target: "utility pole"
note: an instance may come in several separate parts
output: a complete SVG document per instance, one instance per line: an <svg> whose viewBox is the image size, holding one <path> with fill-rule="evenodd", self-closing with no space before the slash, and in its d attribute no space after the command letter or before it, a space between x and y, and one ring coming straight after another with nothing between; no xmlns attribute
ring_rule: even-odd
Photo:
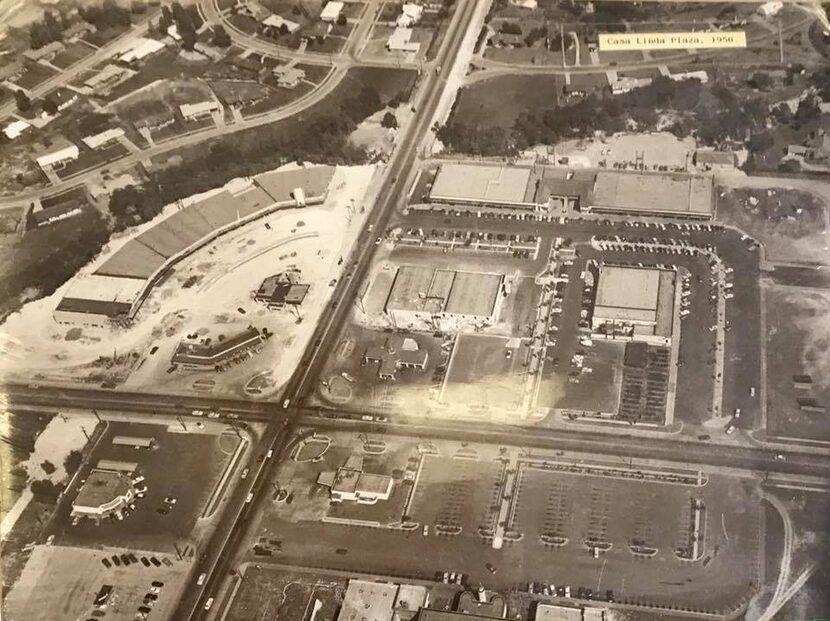
<svg viewBox="0 0 830 621"><path fill-rule="evenodd" d="M781 21L779 17L778 22L778 32L779 54L779 60L781 65L784 65L784 60L783 41Z"/></svg>
<svg viewBox="0 0 830 621"><path fill-rule="evenodd" d="M565 56L564 35L564 27L562 23L560 23L560 43L562 59L562 65L564 69L567 65Z"/></svg>

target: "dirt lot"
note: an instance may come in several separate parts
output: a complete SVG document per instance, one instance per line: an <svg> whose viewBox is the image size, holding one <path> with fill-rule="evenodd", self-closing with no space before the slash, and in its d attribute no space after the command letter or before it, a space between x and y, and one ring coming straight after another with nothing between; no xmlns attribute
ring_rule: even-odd
<svg viewBox="0 0 830 621"><path fill-rule="evenodd" d="M241 585L225 618L228 621L248 621L252 619L268 619L272 621L305 621L315 618L329 619L333 618L343 598L347 582L341 578L323 574L307 573L290 573L274 568L249 565L245 570ZM313 614L313 604L316 599L322 604L320 610Z"/></svg>
<svg viewBox="0 0 830 621"><path fill-rule="evenodd" d="M822 291L770 287L766 293L767 321L767 417L767 427L769 435L825 440L830 440L826 414L800 411L799 402L809 405L813 401L819 406L830 407L830 372L828 355L830 327L830 294ZM795 387L794 375L810 375L812 385L802 388Z"/></svg>
<svg viewBox="0 0 830 621"><path fill-rule="evenodd" d="M718 220L738 227L764 244L767 260L793 260L822 262L827 259L825 227L828 218L827 207L818 196L802 191L780 188L767 190L759 189L739 189L727 191L721 187L718 191L717 213Z"/></svg>

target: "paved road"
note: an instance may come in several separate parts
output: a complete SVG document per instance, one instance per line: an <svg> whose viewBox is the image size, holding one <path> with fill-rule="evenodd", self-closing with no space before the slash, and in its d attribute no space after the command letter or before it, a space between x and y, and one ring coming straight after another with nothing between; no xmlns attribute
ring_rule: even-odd
<svg viewBox="0 0 830 621"><path fill-rule="evenodd" d="M83 72L95 66L108 58L122 46L125 40L131 37L141 36L147 32L150 22L158 15L158 11L150 11L143 19L134 24L132 28L106 44L91 55L74 64L43 82L31 90L31 98L43 96L55 88L62 86L70 82ZM13 100L0 107L0 118L10 115L17 109Z"/></svg>
<svg viewBox="0 0 830 621"><path fill-rule="evenodd" d="M127 169L145 160L194 145L211 139L223 137L238 132L270 124L294 116L318 103L330 94L348 73L345 67L336 67L324 79L315 90L281 108L259 115L249 117L240 122L218 127L212 127L175 137L138 152L129 154L118 160L93 167L77 175L43 189L33 190L0 200L0 209L17 206L45 195L51 195L77 187L95 178L105 169L113 173Z"/></svg>

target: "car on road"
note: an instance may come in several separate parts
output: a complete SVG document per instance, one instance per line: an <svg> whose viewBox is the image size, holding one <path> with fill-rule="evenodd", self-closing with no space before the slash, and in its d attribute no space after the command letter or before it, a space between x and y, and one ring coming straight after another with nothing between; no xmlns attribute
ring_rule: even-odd
<svg viewBox="0 0 830 621"><path fill-rule="evenodd" d="M423 527L423 536L428 536L429 534L429 526L430 525L426 524Z"/></svg>
<svg viewBox="0 0 830 621"><path fill-rule="evenodd" d="M735 431L736 427L735 425L731 424L726 428L725 432L727 435L731 435Z"/></svg>
<svg viewBox="0 0 830 621"><path fill-rule="evenodd" d="M197 586L202 586L205 582L207 574L205 573L201 573L198 578L197 581Z"/></svg>
<svg viewBox="0 0 830 621"><path fill-rule="evenodd" d="M190 413L194 416L202 416L204 415L204 411L203 410L195 409Z"/></svg>
<svg viewBox="0 0 830 621"><path fill-rule="evenodd" d="M244 468L241 474L241 479L246 479L249 473L249 468L245 467L247 468Z"/></svg>
<svg viewBox="0 0 830 621"><path fill-rule="evenodd" d="M204 608L205 611L210 610L212 606L214 601L214 597L209 597L205 603Z"/></svg>

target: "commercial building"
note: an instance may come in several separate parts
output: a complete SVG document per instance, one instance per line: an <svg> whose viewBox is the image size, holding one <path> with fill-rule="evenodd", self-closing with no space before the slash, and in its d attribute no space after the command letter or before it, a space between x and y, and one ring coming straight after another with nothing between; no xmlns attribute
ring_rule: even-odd
<svg viewBox="0 0 830 621"><path fill-rule="evenodd" d="M123 435L117 435L112 438L112 444L116 446L124 446L136 448L150 449L154 447L156 443L154 438L150 437L127 436Z"/></svg>
<svg viewBox="0 0 830 621"><path fill-rule="evenodd" d="M101 518L120 510L135 498L135 490L130 477L120 472L102 469L94 469L88 476L72 505L72 517L80 517Z"/></svg>
<svg viewBox="0 0 830 621"><path fill-rule="evenodd" d="M102 147L125 136L125 131L121 128L112 128L99 133L89 136L83 138L82 141L88 148L93 149L101 148Z"/></svg>
<svg viewBox="0 0 830 621"><path fill-rule="evenodd" d="M456 204L473 204L532 208L536 205L533 199L534 189L530 187L531 169L526 167L462 164L443 164L438 170L428 197L432 202Z"/></svg>
<svg viewBox="0 0 830 621"><path fill-rule="evenodd" d="M419 610L429 605L429 594L425 586L417 585L399 584L351 579L348 583L341 608L336 621L409 621L415 617Z"/></svg>
<svg viewBox="0 0 830 621"><path fill-rule="evenodd" d="M366 349L363 358L363 364L378 364L378 376L385 380L395 380L398 370L407 369L425 370L428 360L428 352L421 349L415 339L397 335L393 335L384 342L383 346L371 346Z"/></svg>
<svg viewBox="0 0 830 621"><path fill-rule="evenodd" d="M253 327L249 327L245 331L227 338L194 343L184 341L179 343L170 362L182 370L198 370L215 369L221 365L229 362L237 357L245 354L260 344L263 338L259 330Z"/></svg>
<svg viewBox="0 0 830 621"><path fill-rule="evenodd" d="M65 219L73 217L82 213L83 207L81 203L75 200L48 207L32 212L31 217L33 222L36 227L46 226Z"/></svg>
<svg viewBox="0 0 830 621"><path fill-rule="evenodd" d="M53 318L58 324L79 325L94 327L104 327L131 317L145 283L139 279L107 276L96 274L77 276L53 312Z"/></svg>
<svg viewBox="0 0 830 621"><path fill-rule="evenodd" d="M384 307L386 312L396 326L420 329L454 331L464 322L486 323L495 321L503 295L503 274L460 272L450 270L440 270L428 267L400 266L397 271Z"/></svg>
<svg viewBox="0 0 830 621"><path fill-rule="evenodd" d="M403 27L397 27L392 33L386 43L386 49L389 51L402 52L408 54L414 55L418 53L420 49L420 43L411 41L412 33L411 28Z"/></svg>
<svg viewBox="0 0 830 621"><path fill-rule="evenodd" d="M710 175L699 175L683 173L663 173L598 171L594 183L590 204L586 205L585 211L628 215L632 214L670 216L703 219L709 219L713 216L714 202L714 181Z"/></svg>
<svg viewBox="0 0 830 621"><path fill-rule="evenodd" d="M330 496L331 502L336 503L347 501L356 502L360 504L374 504L382 500L388 500L392 491L393 481L391 476L363 472L363 457L359 455L353 455L348 458L343 466L339 467L336 471L325 471L320 474L317 483L330 488Z"/></svg>
<svg viewBox="0 0 830 621"><path fill-rule="evenodd" d="M645 341L649 343L667 345L671 340L674 315L676 274L672 271L659 269L609 265L603 264L598 267L597 287L591 322L593 331L597 337L602 338Z"/></svg>
<svg viewBox="0 0 830 621"><path fill-rule="evenodd" d="M332 23L336 22L340 15L344 7L344 2L331 0L331 1L327 2L320 14L320 20Z"/></svg>
<svg viewBox="0 0 830 621"><path fill-rule="evenodd" d="M605 609L599 607L587 606L577 607L543 603L537 604L533 620L536 621L604 621L605 617Z"/></svg>
<svg viewBox="0 0 830 621"><path fill-rule="evenodd" d="M77 145L69 145L59 150L40 156L35 160L41 169L60 169L68 163L78 158L80 153Z"/></svg>
<svg viewBox="0 0 830 621"><path fill-rule="evenodd" d="M299 282L300 271L290 271L270 276L265 279L257 290L252 293L252 297L255 301L264 305L269 309L283 309L289 306L297 306L301 305L311 286Z"/></svg>
<svg viewBox="0 0 830 621"><path fill-rule="evenodd" d="M192 104L182 104L180 107L180 112L186 121L194 121L211 116L214 112L218 112L222 109L221 104L217 101L213 99Z"/></svg>
<svg viewBox="0 0 830 621"><path fill-rule="evenodd" d="M100 459L97 463L96 467L100 470L106 470L123 473L130 475L138 470L138 463L119 460Z"/></svg>

